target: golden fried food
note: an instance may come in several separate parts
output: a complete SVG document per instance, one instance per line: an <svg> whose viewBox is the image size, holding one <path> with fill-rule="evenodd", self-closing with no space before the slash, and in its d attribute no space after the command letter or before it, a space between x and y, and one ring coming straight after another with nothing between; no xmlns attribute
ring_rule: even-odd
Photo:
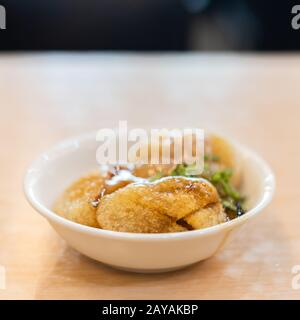
<svg viewBox="0 0 300 320"><path fill-rule="evenodd" d="M214 134L208 134L205 138L205 155L209 157L218 158L219 160L213 164L214 170L217 171L217 170L232 169L233 175L232 173L231 181L232 185L237 188L241 185L241 160L231 143L222 137L218 135ZM173 164L174 158L174 143L171 139L170 152L171 164L146 164L135 167L132 172L135 176L144 178L148 178L155 177L159 175L163 177L172 175L172 171L177 167ZM195 156L196 144L196 136L193 134L189 136L192 138L192 148L193 156ZM162 154L162 146L158 145L159 155L161 158ZM149 158L151 153L151 145L149 145L148 148ZM163 137L163 140L171 138L169 137Z"/></svg>
<svg viewBox="0 0 300 320"><path fill-rule="evenodd" d="M103 189L105 181L104 178L99 175L99 173L93 173L78 180L73 183L60 197L56 202L54 206L54 211L65 218L81 224L93 227L99 227L96 217L96 208L93 204L93 201L97 200L97 198Z"/></svg>
<svg viewBox="0 0 300 320"><path fill-rule="evenodd" d="M222 204L219 202L205 207L192 214L185 217L185 222L189 225L194 229L201 229L216 225L226 221L227 217L223 210Z"/></svg>
<svg viewBox="0 0 300 320"><path fill-rule="evenodd" d="M81 224L93 227L99 227L96 217L96 211L99 200L105 195L113 192L133 182L134 181L118 179L118 176L114 176L110 173L105 176L101 176L99 172L96 172L83 177L76 181L68 188L65 191L56 202L54 206L54 211L58 214L68 219Z"/></svg>
<svg viewBox="0 0 300 320"><path fill-rule="evenodd" d="M160 233L182 231L193 229L197 229L214 225L226 221L227 217L220 202L218 194L214 186L204 179L196 179L180 177L168 177L159 180L153 183L143 184L132 184L109 195L104 196L101 200L97 210L97 219L101 228L117 231L148 233Z"/></svg>
<svg viewBox="0 0 300 320"><path fill-rule="evenodd" d="M159 233L183 231L205 228L216 225L239 216L245 212L243 205L244 197L238 192L241 182L241 161L232 144L220 136L214 134L210 134L205 137L204 146L204 169L202 173L195 175L192 170L194 164L189 164L184 161L178 165L174 160L175 145L173 140L169 144L168 137L163 139L163 144L170 146L171 164L148 164L130 163L125 166L109 166L102 168L98 172L84 177L73 183L55 203L54 211L66 218L78 223L94 227L117 231L148 233ZM145 144L144 148L148 148L148 158L154 151L161 159L163 154L162 144L152 150L152 145ZM192 145L193 157L195 156L196 136L192 134Z"/></svg>

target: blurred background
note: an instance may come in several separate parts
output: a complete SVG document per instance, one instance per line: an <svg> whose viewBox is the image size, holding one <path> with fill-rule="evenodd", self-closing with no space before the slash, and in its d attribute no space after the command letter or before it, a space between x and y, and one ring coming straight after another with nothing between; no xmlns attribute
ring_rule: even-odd
<svg viewBox="0 0 300 320"><path fill-rule="evenodd" d="M50 0L25 0L0 0L0 4L6 7L7 15L7 29L0 32L0 50L122 50L145 51L226 50L252 51L298 50L300 46L299 36L300 32L291 28L291 9L296 2L283 0L277 1L247 0Z"/></svg>

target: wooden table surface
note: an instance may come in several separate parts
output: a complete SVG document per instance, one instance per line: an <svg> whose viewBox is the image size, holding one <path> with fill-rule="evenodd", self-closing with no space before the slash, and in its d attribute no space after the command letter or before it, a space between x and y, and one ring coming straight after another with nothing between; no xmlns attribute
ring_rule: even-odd
<svg viewBox="0 0 300 320"><path fill-rule="evenodd" d="M292 267L300 264L300 207L299 175L300 153L299 145L300 131L300 55L247 55L225 54L216 55L206 54L200 55L59 54L15 55L0 55L0 140L1 144L0 173L0 264L5 271L6 289L0 289L0 299L111 299L128 298L231 299L300 298L300 291L292 288ZM165 274L147 275L122 272L93 261L74 251L53 231L49 224L30 207L22 193L22 180L25 169L38 154L61 139L77 134L106 127L116 127L119 120L128 120L129 126L152 128L193 126L215 129L234 137L259 152L272 166L277 178L277 191L274 199L263 215L250 224L221 252L211 259L183 270Z"/></svg>

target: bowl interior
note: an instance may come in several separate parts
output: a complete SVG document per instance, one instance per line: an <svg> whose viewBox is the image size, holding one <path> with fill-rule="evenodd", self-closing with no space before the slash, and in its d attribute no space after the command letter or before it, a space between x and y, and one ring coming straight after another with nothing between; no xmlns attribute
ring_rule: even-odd
<svg viewBox="0 0 300 320"><path fill-rule="evenodd" d="M96 151L98 144L94 135L89 135L76 139L64 141L43 154L35 161L29 169L25 179L25 188L33 201L51 210L53 204L56 199L70 183L93 170L97 169L96 155ZM246 206L248 211L255 207L265 205L270 199L272 195L274 187L274 178L272 172L263 160L259 158L256 154L243 147L236 145L237 152L241 155L242 161L241 165L242 169L242 193L247 197Z"/></svg>

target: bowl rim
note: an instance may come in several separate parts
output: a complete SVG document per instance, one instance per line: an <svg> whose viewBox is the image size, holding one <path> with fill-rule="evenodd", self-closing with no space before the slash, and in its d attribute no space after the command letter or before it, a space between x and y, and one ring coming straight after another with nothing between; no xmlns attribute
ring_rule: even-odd
<svg viewBox="0 0 300 320"><path fill-rule="evenodd" d="M231 143L240 152L253 158L257 162L264 172L263 191L257 204L242 216L220 224L206 228L184 232L160 233L140 233L122 232L102 229L88 226L77 223L60 216L54 212L36 198L32 186L32 181L36 172L36 168L40 167L42 163L49 160L49 156L69 152L68 148L77 147L82 143L95 138L96 134L94 131L76 136L72 138L62 140L42 153L30 164L25 173L23 184L23 189L25 196L32 207L37 211L51 223L52 221L74 231L100 237L131 240L135 241L144 240L152 241L184 239L210 235L218 233L223 230L229 230L243 223L257 215L271 202L275 191L275 177L269 165L255 152L239 143L233 139L226 137L223 133L221 136Z"/></svg>

